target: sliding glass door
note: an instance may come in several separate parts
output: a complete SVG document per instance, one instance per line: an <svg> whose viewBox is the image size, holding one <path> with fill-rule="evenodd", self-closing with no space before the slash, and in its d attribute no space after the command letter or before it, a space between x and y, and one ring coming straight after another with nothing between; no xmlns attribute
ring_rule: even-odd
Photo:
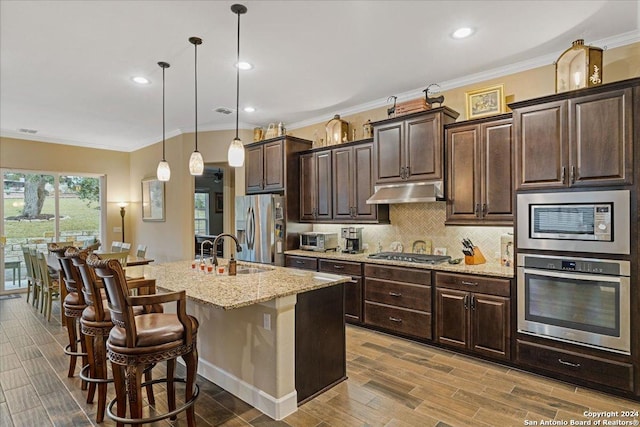
<svg viewBox="0 0 640 427"><path fill-rule="evenodd" d="M27 281L26 276L27 272L22 250L25 246L46 252L48 243L59 242L76 246L87 246L100 239L103 220L102 183L103 179L98 177L32 172L3 170L0 175L3 191L0 197L0 210L3 220L0 226L0 241L2 248L0 255L0 293L19 292L26 289Z"/></svg>

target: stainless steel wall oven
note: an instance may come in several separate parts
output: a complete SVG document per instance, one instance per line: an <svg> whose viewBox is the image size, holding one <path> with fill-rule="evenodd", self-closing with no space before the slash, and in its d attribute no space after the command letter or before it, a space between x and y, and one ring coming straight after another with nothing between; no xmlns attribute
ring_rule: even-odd
<svg viewBox="0 0 640 427"><path fill-rule="evenodd" d="M518 303L518 331L523 333L626 354L630 354L630 262L626 261L519 253L517 263Z"/></svg>

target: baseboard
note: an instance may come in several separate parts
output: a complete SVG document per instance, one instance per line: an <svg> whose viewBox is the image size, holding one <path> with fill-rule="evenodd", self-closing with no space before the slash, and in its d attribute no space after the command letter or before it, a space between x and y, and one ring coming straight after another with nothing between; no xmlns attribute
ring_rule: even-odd
<svg viewBox="0 0 640 427"><path fill-rule="evenodd" d="M276 398L210 363L201 359L200 358L198 366L198 374L226 390L275 420L280 420L293 413L297 410L297 394L296 390L280 398Z"/></svg>

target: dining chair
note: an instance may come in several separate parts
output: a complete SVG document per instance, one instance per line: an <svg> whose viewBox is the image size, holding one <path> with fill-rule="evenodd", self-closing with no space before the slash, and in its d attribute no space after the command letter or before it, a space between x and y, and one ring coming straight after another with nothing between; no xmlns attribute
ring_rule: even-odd
<svg viewBox="0 0 640 427"><path fill-rule="evenodd" d="M42 275L37 260L37 256L38 250L34 247L29 248L29 255L31 260L34 277L35 291L37 298L31 302L35 303L35 307L43 314L43 298Z"/></svg>
<svg viewBox="0 0 640 427"><path fill-rule="evenodd" d="M148 245L145 245L139 244L136 251L136 257L140 258L144 258L146 254L147 246Z"/></svg>
<svg viewBox="0 0 640 427"><path fill-rule="evenodd" d="M131 296L121 264L111 259L101 260L96 254L90 254L86 261L89 266L95 269L96 275L102 279L106 293L111 318L114 325L109 334L107 345L108 356L112 367L116 396L107 406L107 415L119 424L136 424L149 423L168 418L175 419L178 413L187 410L187 425L191 427L196 425L194 405L200 391L196 382L198 358L197 341L198 320L186 313L186 292L182 291L150 295ZM155 363L166 362L167 376L163 379L153 380L152 384L161 382L166 383L168 412L142 419L143 400L141 396L142 373L151 360ZM175 313L154 313L135 315L134 306L143 306L175 302ZM185 382L184 403L176 409L175 389L175 382ZM182 358L186 366L186 378L175 378L176 360L178 356ZM127 402L129 407L130 418L126 418ZM111 411L116 404L116 415Z"/></svg>
<svg viewBox="0 0 640 427"><path fill-rule="evenodd" d="M60 294L60 285L58 279L55 279L50 275L45 254L42 252L37 252L36 259L37 268L39 268L41 280L41 288L43 315L47 318L47 322L51 320L52 304L53 300L59 300Z"/></svg>
<svg viewBox="0 0 640 427"><path fill-rule="evenodd" d="M36 285L36 277L34 273L33 264L31 257L30 251L28 247L22 246L22 250L27 272L26 274L27 284L27 293L26 302L28 303L32 292L33 292L32 299L32 305L36 305L35 304L38 298L38 288Z"/></svg>
<svg viewBox="0 0 640 427"><path fill-rule="evenodd" d="M129 243L123 242L121 246L121 250L122 252L126 252L128 254L131 248L131 243Z"/></svg>
<svg viewBox="0 0 640 427"><path fill-rule="evenodd" d="M102 253L98 254L101 260L102 259L117 259L123 267L123 268L127 266L127 264L128 252L109 252L107 253Z"/></svg>
<svg viewBox="0 0 640 427"><path fill-rule="evenodd" d="M111 245L111 252L121 252L122 242L117 241L113 241Z"/></svg>

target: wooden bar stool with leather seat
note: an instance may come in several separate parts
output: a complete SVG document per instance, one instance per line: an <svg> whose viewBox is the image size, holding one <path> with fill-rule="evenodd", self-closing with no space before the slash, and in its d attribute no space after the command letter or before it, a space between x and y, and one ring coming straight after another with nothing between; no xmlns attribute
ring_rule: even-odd
<svg viewBox="0 0 640 427"><path fill-rule="evenodd" d="M199 391L196 380L198 357L196 343L197 337L198 321L186 313L186 291L150 295L130 296L122 265L115 259L101 260L93 253L87 258L87 264L95 269L97 276L101 278L105 289L112 321L114 325L107 341L107 355L111 362L116 391L116 398L110 402L106 413L120 425L148 423L168 418L175 419L177 414L186 410L188 426L195 426L195 404ZM166 361L167 378L150 381L153 384L166 381L167 389L168 412L142 419L142 407L141 388L144 384L141 380L143 370L148 364ZM176 301L176 314L156 313L134 315L134 306L167 303ZM180 407L176 408L175 381L186 383L184 402ZM186 366L186 379L175 378L175 366L177 357L182 357ZM130 407L130 418L125 418L127 400ZM113 414L112 409L117 403L117 415Z"/></svg>
<svg viewBox="0 0 640 427"><path fill-rule="evenodd" d="M75 373L75 369L78 357L82 357L82 366L88 365L88 356L85 337L79 330L79 320L82 316L83 311L87 306L83 294L79 289L82 285L78 270L72 266L71 258L65 256L65 252L70 246L65 247L58 247L50 249L58 258L61 268L60 272L66 288L67 294L62 304L66 321L66 326L70 344L66 346L64 352L70 356L68 377L73 377ZM82 380L82 390L87 390L87 382ZM79 341L81 345L81 351L78 351L77 345Z"/></svg>
<svg viewBox="0 0 640 427"><path fill-rule="evenodd" d="M89 383L87 398L87 403L93 403L96 386L98 390L98 407L96 413L96 422L100 423L104 420L107 392L107 385L114 381L108 377L108 369L106 353L106 340L113 326L101 282L97 278L93 269L85 264L89 251L70 248L65 251L65 256L70 257L73 265L77 269L82 280L82 289L87 306L83 311L80 321L81 331L87 338L88 365L84 366L80 372L80 377ZM148 288L150 280L128 281L129 287ZM152 387L150 384L147 388L147 397L151 405L155 404ZM148 383L151 379L151 370L154 365L149 365L145 373L145 379ZM145 307L134 307L134 315L145 313ZM152 306L152 312L162 312L162 305ZM155 292L155 286L151 292Z"/></svg>

